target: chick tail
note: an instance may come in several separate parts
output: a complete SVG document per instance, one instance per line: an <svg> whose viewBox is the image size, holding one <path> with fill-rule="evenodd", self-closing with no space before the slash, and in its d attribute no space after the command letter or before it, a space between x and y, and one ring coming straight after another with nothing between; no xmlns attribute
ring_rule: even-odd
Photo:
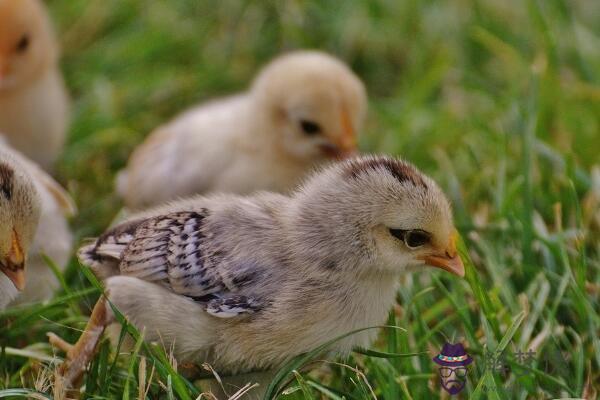
<svg viewBox="0 0 600 400"><path fill-rule="evenodd" d="M118 261L113 258L104 256L100 254L99 255L97 242L95 241L81 247L77 252L77 256L80 263L89 267L97 278L104 280L112 276L119 274Z"/></svg>

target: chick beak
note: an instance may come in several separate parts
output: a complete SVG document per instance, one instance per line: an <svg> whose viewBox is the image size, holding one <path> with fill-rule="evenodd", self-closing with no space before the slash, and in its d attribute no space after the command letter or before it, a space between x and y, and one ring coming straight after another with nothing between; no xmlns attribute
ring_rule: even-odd
<svg viewBox="0 0 600 400"><path fill-rule="evenodd" d="M352 153L356 151L357 146L355 133L352 125L350 117L345 109L341 111L341 116L342 136L339 145L343 152Z"/></svg>
<svg viewBox="0 0 600 400"><path fill-rule="evenodd" d="M0 83L8 74L8 63L0 57Z"/></svg>
<svg viewBox="0 0 600 400"><path fill-rule="evenodd" d="M11 243L11 248L8 256L4 261L0 263L0 269L13 283L18 290L21 291L25 288L25 257L18 238L16 232L13 231Z"/></svg>
<svg viewBox="0 0 600 400"><path fill-rule="evenodd" d="M456 249L456 239L458 234L456 231L452 236L446 249L441 252L429 255L423 257L423 261L430 266L437 267L464 278L465 271L463 263Z"/></svg>
<svg viewBox="0 0 600 400"><path fill-rule="evenodd" d="M333 142L321 146L324 152L330 157L338 159L343 159L351 156L355 154L357 149L357 146L355 134L349 115L345 110L342 110L340 118L341 120L342 133L340 137Z"/></svg>

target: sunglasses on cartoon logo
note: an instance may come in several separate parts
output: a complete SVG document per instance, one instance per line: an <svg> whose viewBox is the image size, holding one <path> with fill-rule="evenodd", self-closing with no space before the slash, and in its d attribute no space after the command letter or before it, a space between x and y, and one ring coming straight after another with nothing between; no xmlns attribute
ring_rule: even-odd
<svg viewBox="0 0 600 400"><path fill-rule="evenodd" d="M465 377L467 373L467 369L464 367L459 367L451 368L441 367L439 368L440 376L446 378L451 376L454 371L455 376L461 378Z"/></svg>

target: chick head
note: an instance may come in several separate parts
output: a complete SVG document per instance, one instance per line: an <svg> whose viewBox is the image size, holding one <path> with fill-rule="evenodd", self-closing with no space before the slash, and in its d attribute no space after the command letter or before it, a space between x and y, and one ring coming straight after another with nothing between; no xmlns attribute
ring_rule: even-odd
<svg viewBox="0 0 600 400"><path fill-rule="evenodd" d="M258 110L267 114L263 116L271 130L277 134L276 140L285 153L292 157L303 160L311 160L343 157L354 152L356 148L356 134L361 128L365 117L367 105L365 88L359 78L343 63L331 56L318 51L297 51L277 58L264 68L253 84L252 93Z"/></svg>
<svg viewBox="0 0 600 400"><path fill-rule="evenodd" d="M53 31L43 6L39 0L0 0L0 91L16 88L29 82L43 72L57 57L57 51Z"/></svg>
<svg viewBox="0 0 600 400"><path fill-rule="evenodd" d="M369 274L375 271L398 273L413 271L427 265L440 268L460 276L464 276L464 267L456 248L457 232L454 228L451 207L444 194L436 183L407 162L389 157L366 156L338 163L313 176L297 194L294 222L305 245L300 251L303 258L317 260L330 259L332 267L344 265L360 274Z"/></svg>
<svg viewBox="0 0 600 400"><path fill-rule="evenodd" d="M26 175L17 163L8 155L0 151L0 273L4 273L14 284L18 290L22 290L25 283L25 265L28 251L34 237L40 215L41 205L40 197L28 175Z"/></svg>

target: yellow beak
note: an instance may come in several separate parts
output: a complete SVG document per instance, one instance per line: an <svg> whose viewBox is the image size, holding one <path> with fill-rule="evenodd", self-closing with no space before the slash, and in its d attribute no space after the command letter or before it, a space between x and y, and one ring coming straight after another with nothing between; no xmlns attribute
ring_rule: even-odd
<svg viewBox="0 0 600 400"><path fill-rule="evenodd" d="M339 144L340 147L343 152L348 153L354 152L357 148L356 137L351 121L350 117L345 109L341 112L341 117L342 135Z"/></svg>
<svg viewBox="0 0 600 400"><path fill-rule="evenodd" d="M451 237L446 249L442 252L429 255L423 257L423 261L427 264L431 266L437 267L464 278L465 272L463 263L456 249L456 241L458 233L455 231Z"/></svg>
<svg viewBox="0 0 600 400"><path fill-rule="evenodd" d="M21 291L25 288L25 257L16 232L13 230L11 241L11 248L8 257L2 262L0 262L0 269L13 283L18 290Z"/></svg>
<svg viewBox="0 0 600 400"><path fill-rule="evenodd" d="M340 117L342 131L341 136L328 143L321 145L321 148L325 154L332 158L339 159L343 159L351 156L355 154L357 149L357 146L355 134L349 115L345 110L342 110Z"/></svg>
<svg viewBox="0 0 600 400"><path fill-rule="evenodd" d="M0 59L0 80L4 79L8 73L8 63L1 58Z"/></svg>

